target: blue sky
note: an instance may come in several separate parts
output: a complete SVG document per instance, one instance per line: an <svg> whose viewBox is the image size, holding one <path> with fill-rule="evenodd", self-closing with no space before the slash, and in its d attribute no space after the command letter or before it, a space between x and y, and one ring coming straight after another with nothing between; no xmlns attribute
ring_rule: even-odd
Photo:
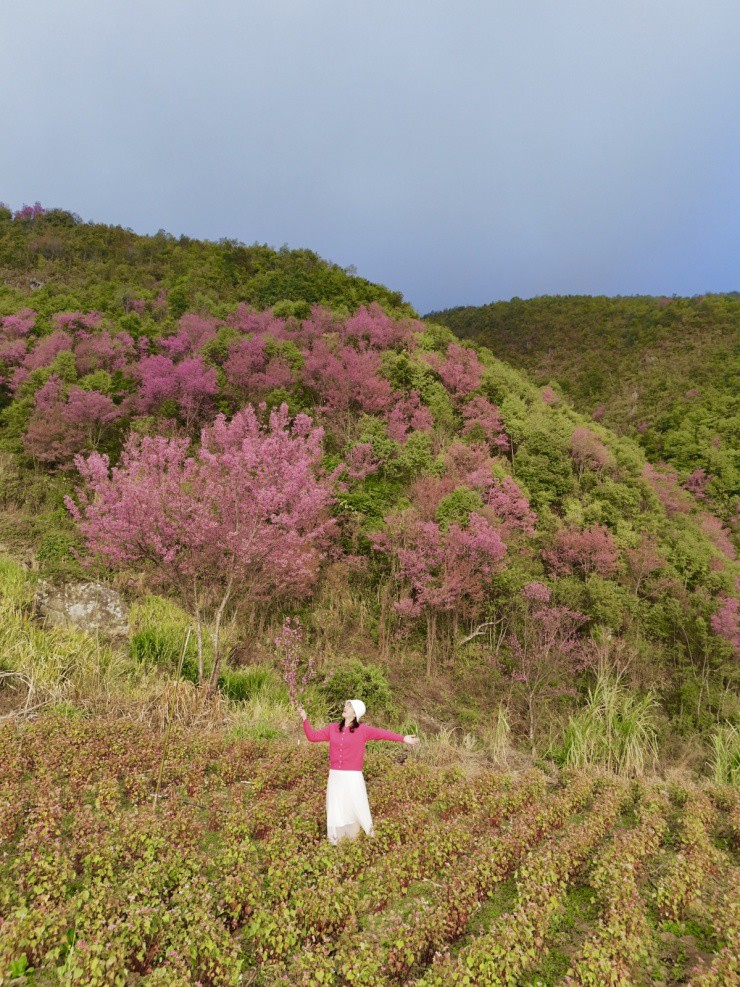
<svg viewBox="0 0 740 987"><path fill-rule="evenodd" d="M0 197L14 208L35 200L135 230L308 247L339 264L400 291L419 311L543 294L689 294L740 289L740 3L732 0L402 0L4 0L0 5Z"/></svg>

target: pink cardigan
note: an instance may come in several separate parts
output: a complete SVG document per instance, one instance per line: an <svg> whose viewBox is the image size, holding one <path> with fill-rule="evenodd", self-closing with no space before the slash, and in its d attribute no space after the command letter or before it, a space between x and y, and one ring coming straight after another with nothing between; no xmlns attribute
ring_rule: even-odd
<svg viewBox="0 0 740 987"><path fill-rule="evenodd" d="M347 726L340 732L338 723L332 723L320 730L314 730L307 719L303 719L304 733L310 742L329 741L330 768L335 770L362 771L365 745L370 740L384 740L398 742L404 742L403 736L396 733L367 725L363 722L352 733Z"/></svg>

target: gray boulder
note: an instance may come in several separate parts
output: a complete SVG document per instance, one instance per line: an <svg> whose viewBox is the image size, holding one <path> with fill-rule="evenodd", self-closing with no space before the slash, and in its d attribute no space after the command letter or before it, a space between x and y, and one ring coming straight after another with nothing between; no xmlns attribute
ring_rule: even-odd
<svg viewBox="0 0 740 987"><path fill-rule="evenodd" d="M128 635L129 609L118 592L105 584L94 582L71 583L58 586L45 581L39 583L35 598L36 612L46 625L57 626L75 626L93 634L97 633L110 638L119 638Z"/></svg>

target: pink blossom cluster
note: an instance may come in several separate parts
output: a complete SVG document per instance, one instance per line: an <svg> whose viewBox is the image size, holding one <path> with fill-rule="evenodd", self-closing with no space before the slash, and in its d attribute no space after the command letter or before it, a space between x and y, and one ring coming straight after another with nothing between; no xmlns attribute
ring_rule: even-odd
<svg viewBox="0 0 740 987"><path fill-rule="evenodd" d="M34 204L30 205L24 203L21 209L13 213L13 220L31 221L39 216L43 216L47 211L37 200Z"/></svg>
<svg viewBox="0 0 740 987"><path fill-rule="evenodd" d="M315 676L315 659L313 653L309 653L306 665L301 676L300 672L301 658L301 646L304 642L305 635L299 617L292 618L288 616L284 620L280 630L274 640L283 677L288 688L290 702L295 706L298 705L300 694Z"/></svg>
<svg viewBox="0 0 740 987"><path fill-rule="evenodd" d="M557 533L552 547L542 553L550 571L559 576L566 575L579 571L584 575L594 574L604 577L612 575L617 571L619 562L619 550L613 537L605 526L597 525L584 529L573 527L561 528Z"/></svg>
<svg viewBox="0 0 740 987"><path fill-rule="evenodd" d="M731 645L736 656L740 658L740 601L737 597L723 596L720 601L720 605L715 613L711 618L712 631Z"/></svg>

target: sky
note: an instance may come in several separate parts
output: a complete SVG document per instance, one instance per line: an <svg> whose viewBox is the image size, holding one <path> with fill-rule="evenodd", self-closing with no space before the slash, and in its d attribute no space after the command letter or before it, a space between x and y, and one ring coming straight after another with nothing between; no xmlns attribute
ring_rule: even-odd
<svg viewBox="0 0 740 987"><path fill-rule="evenodd" d="M35 201L137 231L304 247L402 293L419 312L548 294L691 295L740 289L740 3L733 0L229 0L0 0L0 199L15 209Z"/></svg>

